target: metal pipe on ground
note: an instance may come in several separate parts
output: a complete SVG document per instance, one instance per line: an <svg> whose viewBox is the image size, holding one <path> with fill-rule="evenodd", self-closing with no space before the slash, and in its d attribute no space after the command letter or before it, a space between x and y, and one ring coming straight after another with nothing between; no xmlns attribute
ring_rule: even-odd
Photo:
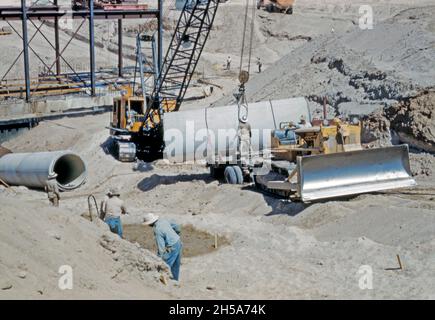
<svg viewBox="0 0 435 320"><path fill-rule="evenodd" d="M44 188L49 174L54 172L58 174L56 179L60 190L65 191L76 189L86 182L87 174L87 168L85 163L80 156L70 151L56 151L52 152L24 153L11 153L3 155L0 159L0 178L10 185L16 185L25 186L33 188Z"/></svg>
<svg viewBox="0 0 435 320"><path fill-rule="evenodd" d="M207 160L212 153L223 157L228 154L235 154L238 144L237 131L239 126L238 105L214 107L168 113L164 113L164 128L165 158L171 162L176 163ZM307 100L302 97L289 99L266 101L248 104L248 121L251 127L252 135L251 140L253 151L261 151L270 148L270 134L272 130L279 129L280 123L292 121L298 123L302 115L311 121L311 114ZM207 144L207 153L202 151Z"/></svg>

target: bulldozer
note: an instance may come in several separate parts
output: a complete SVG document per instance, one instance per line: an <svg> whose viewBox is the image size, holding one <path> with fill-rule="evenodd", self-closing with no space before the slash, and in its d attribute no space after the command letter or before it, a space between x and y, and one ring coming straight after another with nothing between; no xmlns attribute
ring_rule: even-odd
<svg viewBox="0 0 435 320"><path fill-rule="evenodd" d="M271 144L272 152L276 159L287 160L295 163L298 156L311 155L328 154L358 150L362 150L361 137L361 123L358 116L354 116L351 122L347 121L343 121L338 118L325 121L314 120L314 126L304 127L300 127L291 122L284 123L280 123L280 129L272 131Z"/></svg>
<svg viewBox="0 0 435 320"><path fill-rule="evenodd" d="M289 14L293 14L293 7L295 0L258 0L257 3L257 9L263 8L268 12L279 12Z"/></svg>
<svg viewBox="0 0 435 320"><path fill-rule="evenodd" d="M390 189L414 186L416 184L410 169L408 145L403 145L371 149L364 149L361 140L362 123L356 115L349 120L338 119L313 121L313 126L301 128L291 123L281 123L279 129L272 132L271 139L271 151L270 172L263 175L254 175L253 179L256 186L271 193L305 202Z"/></svg>

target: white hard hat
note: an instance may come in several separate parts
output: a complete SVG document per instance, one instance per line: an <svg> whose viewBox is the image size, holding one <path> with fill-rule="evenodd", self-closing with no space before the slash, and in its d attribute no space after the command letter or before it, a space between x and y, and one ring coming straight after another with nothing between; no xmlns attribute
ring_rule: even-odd
<svg viewBox="0 0 435 320"><path fill-rule="evenodd" d="M157 215L155 215L151 213L147 214L146 214L143 219L143 224L146 225L150 225L156 222L159 218L159 216Z"/></svg>

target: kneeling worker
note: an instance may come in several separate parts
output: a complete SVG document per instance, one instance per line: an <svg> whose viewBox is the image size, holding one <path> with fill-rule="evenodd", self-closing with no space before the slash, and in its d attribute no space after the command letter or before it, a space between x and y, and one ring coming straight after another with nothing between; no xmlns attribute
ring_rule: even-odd
<svg viewBox="0 0 435 320"><path fill-rule="evenodd" d="M117 187L109 190L108 194L108 198L104 202L102 206L104 214L105 214L104 221L109 225L110 229L113 233L117 233L123 239L123 232L121 220L121 214L127 214L127 210L125 206L123 200L119 199L120 193Z"/></svg>
<svg viewBox="0 0 435 320"><path fill-rule="evenodd" d="M171 271L174 280L178 281L180 269L182 250L182 244L179 235L181 231L179 225L153 214L148 214L144 217L143 224L153 227L155 237L158 250L158 256L162 258L168 265L171 269Z"/></svg>

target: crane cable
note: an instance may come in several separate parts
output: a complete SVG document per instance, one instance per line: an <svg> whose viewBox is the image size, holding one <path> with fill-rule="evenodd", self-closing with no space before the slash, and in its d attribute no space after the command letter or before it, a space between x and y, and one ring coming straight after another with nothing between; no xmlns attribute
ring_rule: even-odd
<svg viewBox="0 0 435 320"><path fill-rule="evenodd" d="M242 72L243 64L243 60L245 47L247 28L247 22L249 14L249 4L250 0L246 0L245 13L244 20L243 33L241 51L240 59L239 74ZM254 29L255 15L256 6L255 3L255 0L252 0L253 2L251 17L250 33L249 44L248 67L248 74L250 70L253 42Z"/></svg>
<svg viewBox="0 0 435 320"><path fill-rule="evenodd" d="M256 5L255 1L257 0L253 0L252 12L251 21L251 29L250 40L249 55L248 68L248 72L250 71L251 61L252 52L253 42L254 31L255 15Z"/></svg>
<svg viewBox="0 0 435 320"><path fill-rule="evenodd" d="M253 0L253 5L251 21L251 28L249 42L249 50L248 65L247 70L242 70L243 66L243 62L247 29L248 25L249 7L250 0L246 0L245 14L244 21L243 33L241 53L240 59L239 76L239 90L236 96L238 108L238 118L240 122L245 123L248 121L248 104L245 93L245 85L249 79L250 66L251 62L254 29L255 13L256 6L255 5L255 0Z"/></svg>
<svg viewBox="0 0 435 320"><path fill-rule="evenodd" d="M241 73L243 65L243 60L245 45L246 30L248 14L249 2L249 0L246 0L245 12L244 19L243 33L241 49L240 61L239 74Z"/></svg>

